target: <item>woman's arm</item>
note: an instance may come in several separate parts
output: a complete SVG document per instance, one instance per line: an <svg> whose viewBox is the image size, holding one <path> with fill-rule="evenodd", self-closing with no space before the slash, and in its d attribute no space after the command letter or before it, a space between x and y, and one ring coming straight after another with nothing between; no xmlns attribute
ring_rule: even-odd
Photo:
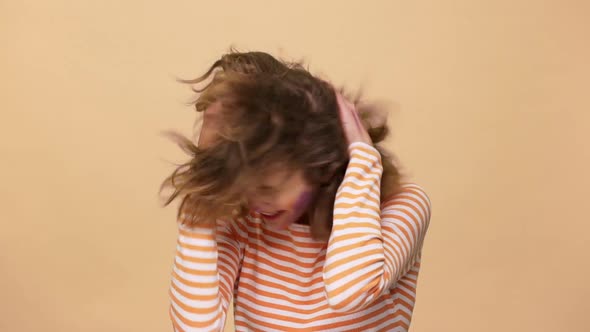
<svg viewBox="0 0 590 332"><path fill-rule="evenodd" d="M169 314L174 327L175 331L223 331L229 304L231 300L235 281L238 275L243 254L243 249L237 223L222 222L218 221L216 226L189 227L182 225L182 219L186 216L181 212L180 217L177 247L173 269L171 286L169 291L171 302Z"/></svg>
<svg viewBox="0 0 590 332"><path fill-rule="evenodd" d="M370 303L380 296L403 276L412 266L421 248L430 217L430 203L425 193L418 186L412 185L403 186L403 191L382 204L380 200L380 185L382 170L380 155L375 148L365 142L353 142L349 148L351 158L343 181L337 193L334 211L334 223L327 250L324 272L324 280L328 302L333 309L347 311L358 309Z"/></svg>

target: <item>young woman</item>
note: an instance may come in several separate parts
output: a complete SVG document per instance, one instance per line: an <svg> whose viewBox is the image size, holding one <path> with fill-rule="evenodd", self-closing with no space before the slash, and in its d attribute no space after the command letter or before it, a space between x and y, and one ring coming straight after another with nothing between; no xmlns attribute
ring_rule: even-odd
<svg viewBox="0 0 590 332"><path fill-rule="evenodd" d="M208 84L194 91L201 93L195 103L197 111L205 113L197 147L187 139L177 135L175 139L192 158L164 181L163 188L173 189L166 203L182 198L178 216L179 235L170 291L170 317L176 331L223 331L230 302L233 298L236 331L408 331L414 306L422 245L430 218L430 201L420 186L404 181L390 157L377 145L387 134L386 122L375 123L376 109L358 102L350 102L330 84L310 74L302 65L280 61L265 53L257 52L244 53L232 52L219 59L201 78L184 82L197 85L212 77Z"/></svg>

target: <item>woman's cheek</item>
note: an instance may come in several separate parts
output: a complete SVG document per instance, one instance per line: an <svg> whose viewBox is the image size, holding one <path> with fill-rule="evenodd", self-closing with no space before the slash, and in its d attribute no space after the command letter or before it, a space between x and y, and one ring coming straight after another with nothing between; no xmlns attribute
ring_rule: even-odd
<svg viewBox="0 0 590 332"><path fill-rule="evenodd" d="M296 215L300 215L307 209L312 198L312 193L309 191L303 191L297 198L295 202L292 207L292 209L295 213Z"/></svg>

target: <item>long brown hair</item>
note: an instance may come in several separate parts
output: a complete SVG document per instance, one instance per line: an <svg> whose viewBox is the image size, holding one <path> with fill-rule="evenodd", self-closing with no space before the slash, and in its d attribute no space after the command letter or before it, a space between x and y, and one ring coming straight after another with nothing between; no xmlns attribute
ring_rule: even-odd
<svg viewBox="0 0 590 332"><path fill-rule="evenodd" d="M219 140L211 147L201 148L182 135L174 134L172 138L190 156L190 160L180 166L162 182L160 193L166 188L173 191L166 197L165 205L169 204L178 197L183 199L178 212L186 215L181 220L190 225L209 223L233 213L245 213L243 191L273 166L279 164L302 170L307 181L320 189L310 209L309 219L312 235L317 239L328 239L332 225L332 215L336 192L343 179L349 159L346 142L339 118L339 112L334 88L331 84L311 74L301 63L283 61L263 52L239 52L232 50L214 63L204 75L195 79L180 81L192 86L199 97L193 102L197 112L203 112L216 101L221 101L221 124L218 129ZM389 134L385 118L376 124L369 121L377 114L384 113L373 105L362 103L358 95L353 100L374 144L381 142ZM381 185L381 199L398 191L401 176L390 155L381 147L375 145L380 153L384 170ZM195 87L200 84L205 84L200 88Z"/></svg>

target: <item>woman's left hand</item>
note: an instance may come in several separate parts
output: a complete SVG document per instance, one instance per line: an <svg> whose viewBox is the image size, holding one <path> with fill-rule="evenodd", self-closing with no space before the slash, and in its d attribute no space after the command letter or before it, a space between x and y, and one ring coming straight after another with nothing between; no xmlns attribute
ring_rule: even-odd
<svg viewBox="0 0 590 332"><path fill-rule="evenodd" d="M337 91L336 95L339 107L339 111L341 123L348 145L357 142L363 142L372 145L372 141L366 129L363 125L357 112L354 104L344 98L341 93Z"/></svg>

